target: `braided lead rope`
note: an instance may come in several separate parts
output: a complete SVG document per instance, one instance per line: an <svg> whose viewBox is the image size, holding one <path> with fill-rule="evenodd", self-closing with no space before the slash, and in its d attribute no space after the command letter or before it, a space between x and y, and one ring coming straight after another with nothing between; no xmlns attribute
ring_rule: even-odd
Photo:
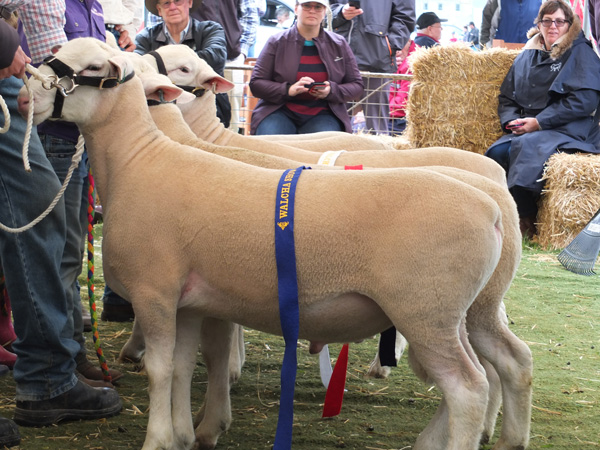
<svg viewBox="0 0 600 450"><path fill-rule="evenodd" d="M12 233L20 233L28 230L43 220L54 208L63 195L72 176L74 170L80 162L83 154L85 141L80 134L76 147L76 152L72 158L72 162L62 186L54 199L45 211L39 216L27 225L18 228L8 227L0 222L0 230ZM29 110L26 130L23 148L23 158L25 170L31 173L28 157L28 151L33 124L34 99L30 87L28 78L24 75L23 79L29 95L31 104ZM52 78L43 75L40 71L27 63L27 71L31 73L33 77L39 80L46 89L51 89ZM4 117L10 117L7 110Z"/></svg>
<svg viewBox="0 0 600 450"><path fill-rule="evenodd" d="M63 195L72 176L74 170L78 165L81 160L85 147L85 142L81 134L76 145L76 151L73 157L71 165L61 188L46 210L30 223L24 226L16 228L9 227L1 223L0 224L0 229L10 233L20 233L28 230L32 228L44 219L54 208Z"/></svg>
<svg viewBox="0 0 600 450"><path fill-rule="evenodd" d="M8 110L8 108L5 101L1 95L0 97L0 106L2 110L4 117L4 124L2 128L0 128L0 134L4 134L5 133L9 130L11 122L10 118L10 114Z"/></svg>
<svg viewBox="0 0 600 450"><path fill-rule="evenodd" d="M94 249L93 222L95 211L95 186L94 179L91 168L89 169L88 206L87 210L88 214L88 241L87 246L88 268L87 279L90 313L92 321L93 340L97 356L102 370L104 381L111 383L112 379L102 348L98 330L98 321L95 298L94 273Z"/></svg>

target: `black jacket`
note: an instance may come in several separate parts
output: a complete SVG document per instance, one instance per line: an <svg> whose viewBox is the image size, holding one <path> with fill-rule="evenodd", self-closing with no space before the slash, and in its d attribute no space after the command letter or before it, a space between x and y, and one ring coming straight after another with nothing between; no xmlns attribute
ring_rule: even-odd
<svg viewBox="0 0 600 450"><path fill-rule="evenodd" d="M209 21L199 21L190 17L191 24L181 44L186 45L196 52L199 57L207 62L219 75L223 76L227 55L225 34L222 26L215 22ZM143 55L171 43L164 31L164 24L160 23L144 29L136 35L136 47L135 52ZM217 115L225 127L229 126L231 118L231 106L226 94L216 94Z"/></svg>
<svg viewBox="0 0 600 450"><path fill-rule="evenodd" d="M361 8L365 12L350 21L346 20L341 13L342 8L348 2L346 0L330 4L333 14L332 28L335 32L343 36L347 41L355 56L360 70L375 72L396 73L395 52L402 49L408 41L415 26L415 5L414 0L370 0L361 2Z"/></svg>
<svg viewBox="0 0 600 450"><path fill-rule="evenodd" d="M216 22L208 21L201 22L190 17L191 22L192 22L188 31L181 44L184 44L191 48L197 53L199 57L206 61L219 75L223 75L227 54L225 36L223 27ZM164 23L159 23L149 28L145 28L141 32L137 34L135 39L136 47L135 52L143 55L165 45L169 45L169 41L167 36L164 31Z"/></svg>

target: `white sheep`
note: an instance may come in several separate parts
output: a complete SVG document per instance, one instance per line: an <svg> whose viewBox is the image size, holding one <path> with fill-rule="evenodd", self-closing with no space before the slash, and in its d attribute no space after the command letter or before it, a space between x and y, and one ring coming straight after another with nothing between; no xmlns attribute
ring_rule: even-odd
<svg viewBox="0 0 600 450"><path fill-rule="evenodd" d="M496 348L506 347L508 353L519 355L512 364L519 364L526 373L530 363L530 356L527 349L508 329L501 299L508 288L516 270L520 258L521 238L518 228L518 218L514 204L508 191L498 184L480 180L477 176L451 169L441 168L433 168L483 190L497 200L503 213L505 229L503 244L503 255L493 277L476 300L476 304L485 303L472 309L485 312L479 312L477 317L483 315L485 320L471 324L472 320L467 319L467 326L474 329L484 326L489 330L496 329L504 342L495 343ZM223 155L222 149L229 148L210 145L197 139L184 122L177 108L172 104L162 104L150 107L151 116L166 135L179 142ZM405 153L421 159L411 159L412 164L419 162L423 165L445 162L449 165L454 164L454 159L448 159L445 154L456 155L464 155L470 163L467 167L486 175L493 181L496 177L496 172L486 167L498 168L495 164L489 164L489 159L470 153L453 150L436 149L432 150L401 152L367 152L365 157L374 157L382 153L392 158ZM500 388L496 382L490 392L490 402L487 413L483 440L487 440L492 436L499 404ZM144 77L144 84L147 95L151 95L159 89L171 89L157 75L153 77ZM506 419L503 432L510 434L515 430L514 424L524 420L528 423L528 417L517 411L514 415L510 414L510 408L514 401L508 401L509 413L505 414L517 420ZM297 162L276 158L276 165L287 164L279 168L288 168L298 166ZM128 342L121 354L128 354L140 344ZM239 352L243 353L243 343L238 337L238 346L232 354L236 358ZM501 374L507 385L512 385L510 370ZM493 381L498 380L495 372L491 366L487 369L488 377ZM235 158L244 162L244 152L240 149L235 149ZM230 372L239 376L238 370L242 368L238 365L230 366ZM528 411L527 402L522 402L520 406L521 410ZM520 391L515 395L527 398L526 392ZM495 362L506 368L506 361ZM462 161L458 166L463 168L467 165ZM248 155L253 155L254 151L247 151ZM496 313L500 306L502 312ZM405 342L400 334L401 343ZM518 440L507 438L508 441ZM137 334L133 332L132 339Z"/></svg>
<svg viewBox="0 0 600 450"><path fill-rule="evenodd" d="M105 277L117 292L131 299L146 340L146 363L150 385L150 419L144 448L191 448L195 439L189 416L189 386L198 340L195 323L202 319L202 348L208 359L228 350L229 339L211 341L204 328L223 328L221 336L228 336L229 320L271 333L280 333L277 302L273 240L274 192L281 172L253 167L174 143L157 130L148 113L140 82L135 78L111 90L79 87L65 99L63 118L77 123L85 137L105 212L104 250L109 262ZM340 171L310 171L302 175L297 194L296 246L301 314L300 337L318 341L335 342L361 339L394 324L410 342L410 351L418 373L435 381L445 396L438 413L419 437L414 448L476 449L482 430L487 401L487 381L460 329L470 305L492 275L500 257L501 215L497 203L481 191L441 174L419 168L344 173ZM117 69L120 80L129 69L127 60L95 40L72 40L55 55L79 74L107 76ZM49 117L55 95L34 82L37 121ZM486 329L472 329L477 342L490 344L499 339ZM198 448L213 448L216 442L203 442L202 430L197 430ZM531 381L514 375L512 388L519 390ZM519 445L498 442L497 449L525 448L527 436ZM513 398L504 398L505 408L514 409ZM155 204L148 218L147 204ZM229 405L222 406L230 416Z"/></svg>

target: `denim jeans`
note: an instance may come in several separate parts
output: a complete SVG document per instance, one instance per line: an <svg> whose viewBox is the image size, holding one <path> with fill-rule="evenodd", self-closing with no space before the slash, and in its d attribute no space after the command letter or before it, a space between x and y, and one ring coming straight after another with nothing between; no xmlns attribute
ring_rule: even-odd
<svg viewBox="0 0 600 450"><path fill-rule="evenodd" d="M261 121L256 130L256 135L292 134L301 134L314 133L324 131L345 131L342 123L332 114L321 114L316 116L300 126L299 126L281 110L277 110L270 114Z"/></svg>
<svg viewBox="0 0 600 450"><path fill-rule="evenodd" d="M67 188L64 193L66 225L66 242L61 265L61 275L67 296L67 303L72 306L72 316L74 333L73 337L80 345L80 351L76 358L77 363L84 362L86 352L81 309L81 298L77 279L82 270L82 261L86 245L87 225L88 182L87 155L84 151L83 158L74 170ZM61 183L66 178L75 150L75 143L48 135L40 134L40 139L44 148L46 155Z"/></svg>
<svg viewBox="0 0 600 450"><path fill-rule="evenodd" d="M13 373L16 384L16 399L20 401L33 401L53 398L73 388L77 382L74 359L81 346L73 339L72 306L68 302L61 276L60 267L65 247L66 234L65 203L62 199L47 217L30 230L17 234L0 231L0 257L6 278L6 284L12 303L15 330L18 337L12 347L18 356ZM11 116L11 129L0 137L0 222L11 227L21 227L31 222L47 208L60 188L59 180L45 154L34 127L32 132L29 151L29 158L32 171L28 174L24 169L21 155L26 123L17 110L16 100L22 81L12 77L0 81L0 93L6 102Z"/></svg>

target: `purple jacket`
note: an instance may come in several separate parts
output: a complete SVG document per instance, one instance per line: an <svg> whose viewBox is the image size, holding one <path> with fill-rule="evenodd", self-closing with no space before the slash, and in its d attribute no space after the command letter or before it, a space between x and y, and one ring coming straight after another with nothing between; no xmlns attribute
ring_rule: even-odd
<svg viewBox="0 0 600 450"><path fill-rule="evenodd" d="M289 29L270 37L257 60L249 84L252 94L260 99L252 115L251 134L255 134L257 127L264 118L283 106L290 98L288 94L289 86L297 81L298 68L305 39L299 34L296 25ZM326 99L332 112L344 125L347 132L352 132L350 119L346 109L346 102L358 99L362 96L364 87L357 63L353 54L344 38L321 29L319 36L313 40L326 69L331 87L331 91Z"/></svg>
<svg viewBox="0 0 600 450"><path fill-rule="evenodd" d="M103 13L100 3L96 0L66 0L66 13L64 30L68 40L83 37L93 37L105 42L105 31ZM38 126L38 133L46 134L50 135L76 143L80 132L74 123L61 121L46 121Z"/></svg>

